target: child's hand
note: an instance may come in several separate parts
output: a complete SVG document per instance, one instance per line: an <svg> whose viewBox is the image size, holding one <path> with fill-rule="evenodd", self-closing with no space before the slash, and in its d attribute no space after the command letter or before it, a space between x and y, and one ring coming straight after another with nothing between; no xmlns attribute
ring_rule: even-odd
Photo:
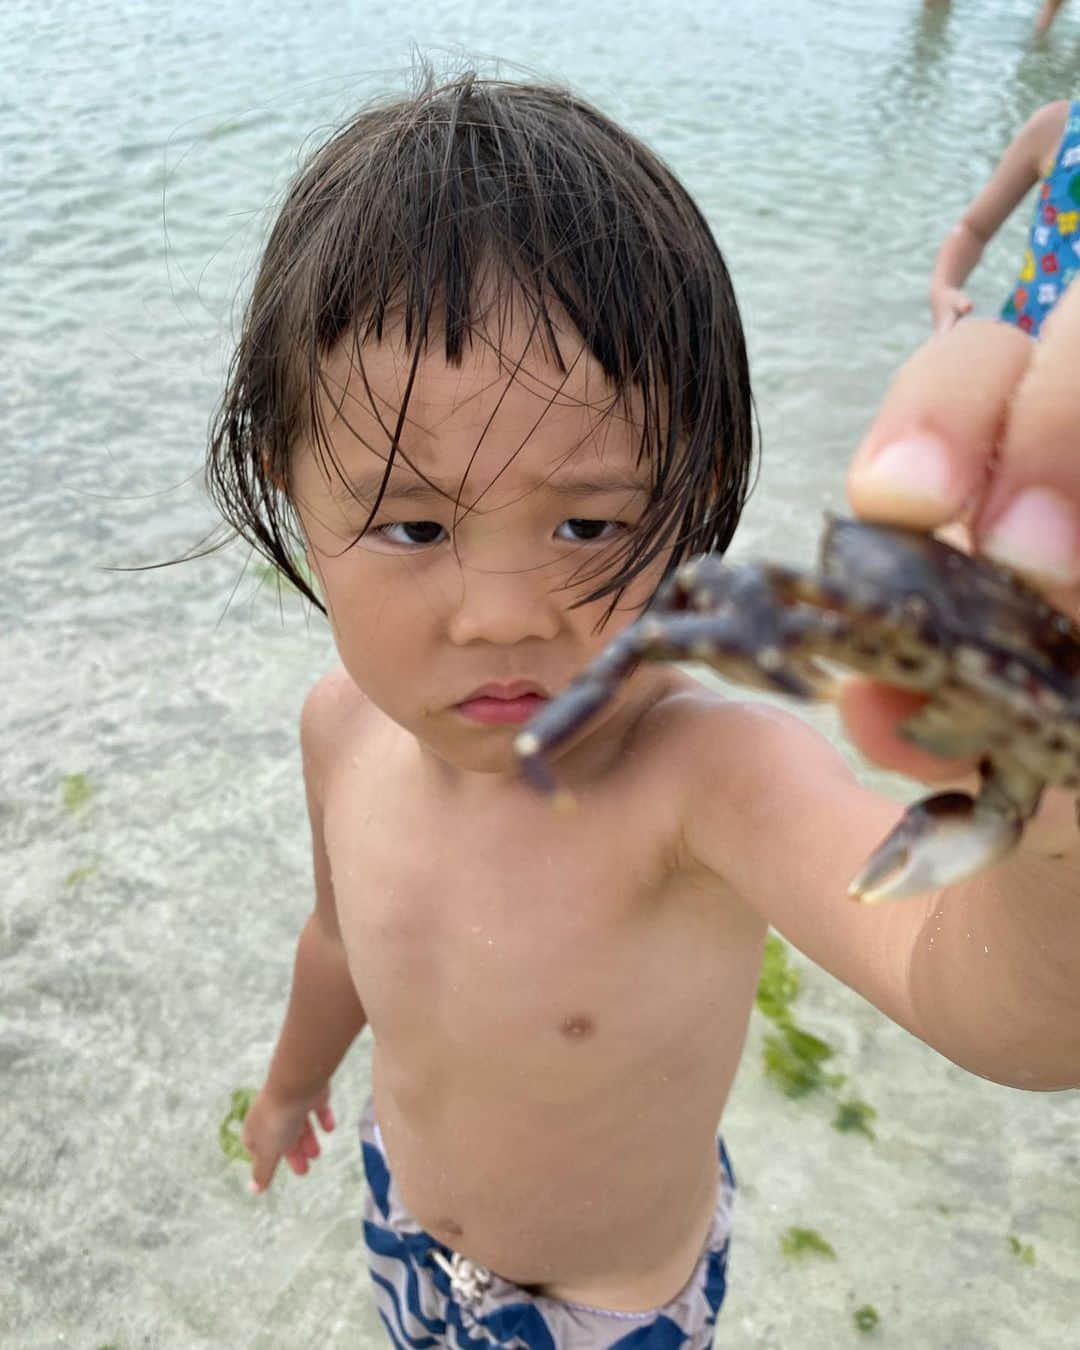
<svg viewBox="0 0 1080 1350"><path fill-rule="evenodd" d="M245 1118L242 1140L252 1159L252 1175L251 1186L253 1193L262 1193L269 1185L282 1156L297 1175L306 1175L311 1160L320 1155L320 1146L310 1117L314 1115L322 1129L328 1132L334 1130L335 1122L329 1103L329 1084L305 1100L283 1100L273 1095L264 1084Z"/></svg>
<svg viewBox="0 0 1080 1350"><path fill-rule="evenodd" d="M953 287L943 287L932 290L930 298L930 306L935 334L943 334L953 327L974 308L973 302L961 289Z"/></svg>
<svg viewBox="0 0 1080 1350"><path fill-rule="evenodd" d="M1077 618L1080 606L1080 284L1073 284L1045 323L1038 343L1006 323L974 319L931 339L912 356L897 375L849 470L848 495L857 514L863 518L933 531L946 526L967 531L973 548L1024 572L1058 608ZM925 779L954 778L972 766L938 760L899 739L895 725L923 700L857 679L845 688L840 704L851 737L869 757L886 766Z"/></svg>

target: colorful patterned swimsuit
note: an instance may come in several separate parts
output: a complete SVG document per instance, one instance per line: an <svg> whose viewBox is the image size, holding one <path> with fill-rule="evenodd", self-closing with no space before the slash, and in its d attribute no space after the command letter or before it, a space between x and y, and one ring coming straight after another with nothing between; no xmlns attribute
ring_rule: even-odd
<svg viewBox="0 0 1080 1350"><path fill-rule="evenodd" d="M1080 270L1080 99L1071 103L1065 132L1052 168L1040 185L1023 264L1018 281L1001 312L1001 318L1014 324L1033 336L1037 337L1045 317Z"/></svg>

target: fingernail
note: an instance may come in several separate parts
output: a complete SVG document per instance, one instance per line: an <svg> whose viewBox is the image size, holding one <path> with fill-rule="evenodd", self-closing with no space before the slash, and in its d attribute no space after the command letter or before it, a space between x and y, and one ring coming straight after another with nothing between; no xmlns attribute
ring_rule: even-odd
<svg viewBox="0 0 1080 1350"><path fill-rule="evenodd" d="M996 560L1022 571L1036 574L1052 581L1071 585L1080 579L1080 513L1075 505L1054 489L1032 486L1021 492L981 540L981 548Z"/></svg>
<svg viewBox="0 0 1080 1350"><path fill-rule="evenodd" d="M860 490L880 491L894 498L901 498L908 502L941 510L955 509L966 494L947 447L941 438L929 433L917 433L883 446L858 471Z"/></svg>
<svg viewBox="0 0 1080 1350"><path fill-rule="evenodd" d="M249 1185L250 1194L256 1195L261 1193L263 1188L254 1180L250 1180Z"/></svg>

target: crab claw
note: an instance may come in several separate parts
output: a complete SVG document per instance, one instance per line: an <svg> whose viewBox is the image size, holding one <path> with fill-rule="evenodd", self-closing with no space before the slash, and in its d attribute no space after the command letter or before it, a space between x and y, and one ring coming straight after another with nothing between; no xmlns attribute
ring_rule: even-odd
<svg viewBox="0 0 1080 1350"><path fill-rule="evenodd" d="M924 799L908 808L900 822L874 852L847 889L852 898L867 904L909 897L966 879L983 870L1011 850L1018 840L1024 826L1018 815L960 792L945 792Z"/></svg>

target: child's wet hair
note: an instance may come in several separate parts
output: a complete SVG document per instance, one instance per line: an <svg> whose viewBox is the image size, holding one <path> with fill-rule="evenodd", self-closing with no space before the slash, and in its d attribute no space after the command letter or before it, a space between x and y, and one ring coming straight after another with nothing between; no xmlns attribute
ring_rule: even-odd
<svg viewBox="0 0 1080 1350"><path fill-rule="evenodd" d="M328 467L334 458L326 430L326 404L342 416L342 394L327 385L323 363L343 340L353 342L353 364L362 372L362 344L403 337L414 374L420 357L437 342L452 365L476 342L491 343L510 316L522 316L549 359L566 371L557 336L571 324L612 385L610 408L633 409L653 487L644 516L577 603L620 594L634 576L661 554L670 554L668 571L686 554L726 549L749 492L754 455L754 421L744 336L728 270L703 216L671 171L643 144L582 100L559 88L463 76L438 86L428 73L418 94L366 107L313 154L289 188L259 266L225 392L211 427L207 482L224 519L321 610L322 604L300 562L304 544L288 493L290 451L307 436ZM411 378L399 407L385 422L390 465L398 455Z"/></svg>

